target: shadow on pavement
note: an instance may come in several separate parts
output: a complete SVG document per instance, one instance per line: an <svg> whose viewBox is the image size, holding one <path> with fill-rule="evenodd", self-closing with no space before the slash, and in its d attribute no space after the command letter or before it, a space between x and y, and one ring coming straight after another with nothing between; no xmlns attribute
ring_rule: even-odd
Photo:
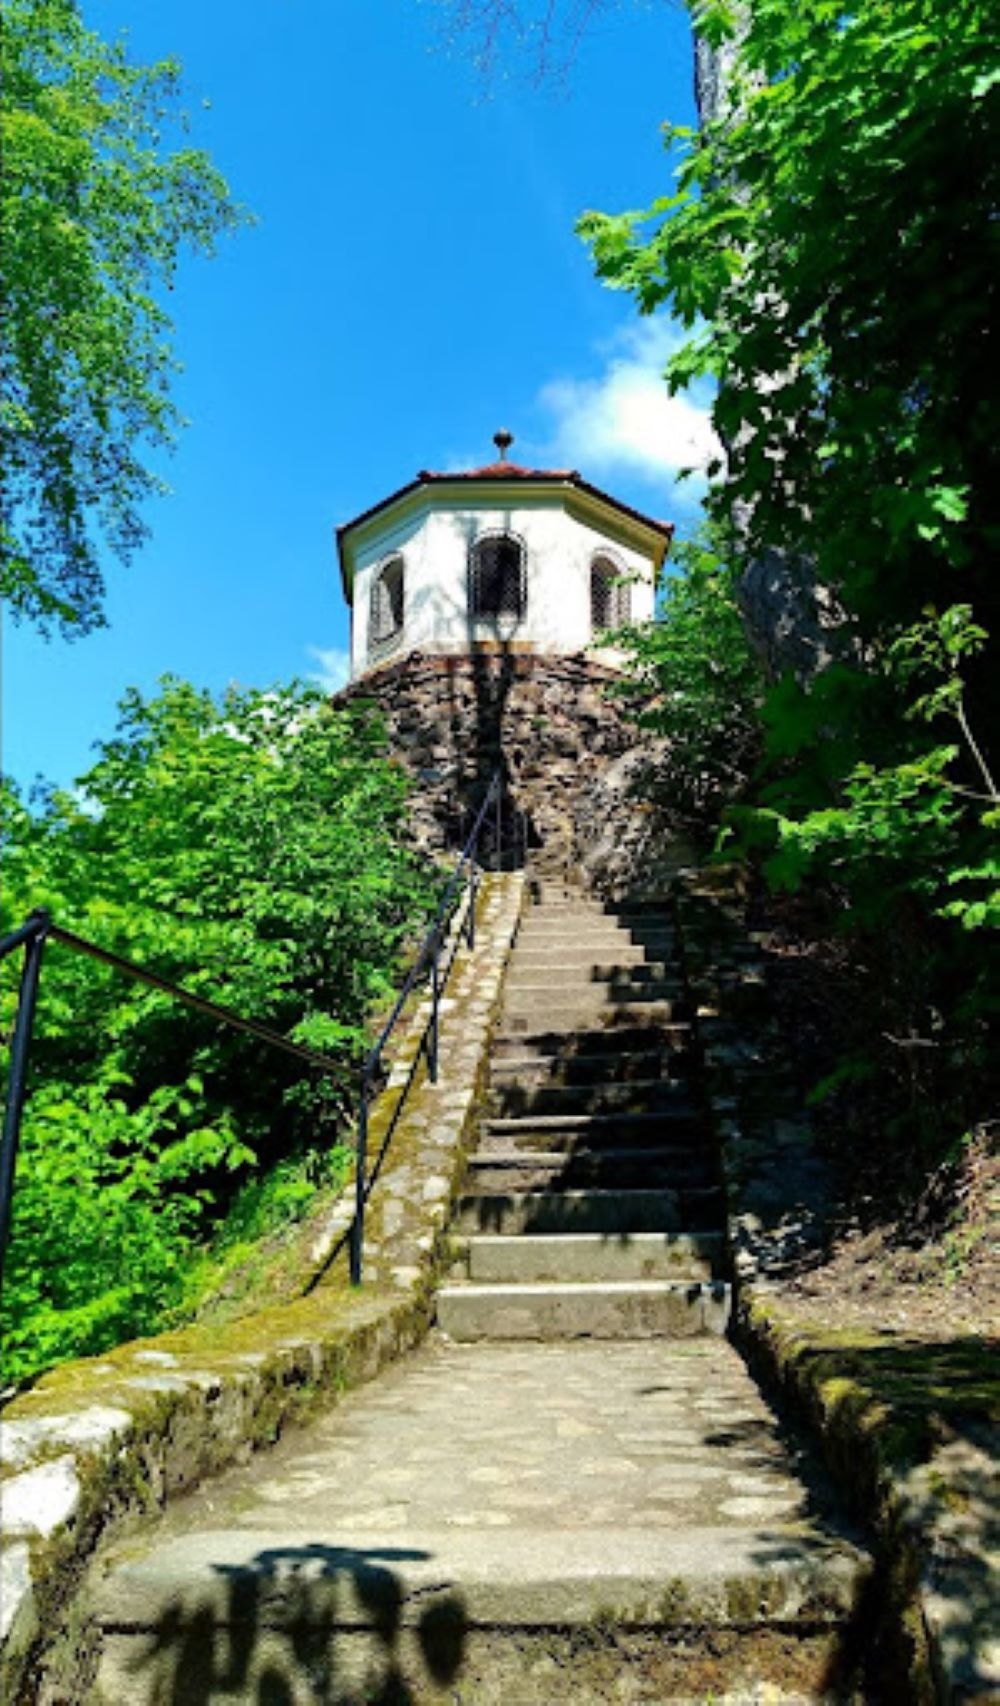
<svg viewBox="0 0 1000 1706"><path fill-rule="evenodd" d="M309 1544L261 1550L241 1565L213 1565L223 1592L207 1588L203 1599L177 1600L166 1609L140 1652L126 1660L134 1698L161 1706L212 1706L225 1700L244 1706L293 1706L304 1699L317 1706L410 1706L428 1685L441 1690L460 1674L465 1652L467 1621L461 1597L442 1588L416 1613L407 1614L402 1579L392 1566L427 1559L428 1553L404 1548L359 1549Z"/></svg>

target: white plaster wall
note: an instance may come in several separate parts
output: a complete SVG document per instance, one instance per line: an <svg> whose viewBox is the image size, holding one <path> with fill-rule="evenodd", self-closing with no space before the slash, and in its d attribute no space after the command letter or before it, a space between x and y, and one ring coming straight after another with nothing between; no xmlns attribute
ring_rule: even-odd
<svg viewBox="0 0 1000 1706"><path fill-rule="evenodd" d="M426 512L372 534L357 554L352 629L352 673L355 678L374 663L415 650L430 653L465 652L473 640L507 639L548 654L578 652L591 644L590 573L592 558L599 552L609 553L631 580L631 613L634 621L652 618L654 605L653 559L570 514L557 497L506 508L476 507L434 499ZM469 622L467 607L468 552L480 533L511 531L526 543L527 600L524 618ZM404 556L406 593L405 624L401 643L373 660L368 657L368 619L372 579L388 556L398 552Z"/></svg>

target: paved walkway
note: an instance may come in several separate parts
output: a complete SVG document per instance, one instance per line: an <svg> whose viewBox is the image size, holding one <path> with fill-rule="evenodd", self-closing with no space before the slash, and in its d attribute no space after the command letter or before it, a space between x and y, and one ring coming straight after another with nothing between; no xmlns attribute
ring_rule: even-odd
<svg viewBox="0 0 1000 1706"><path fill-rule="evenodd" d="M556 895L533 906L518 936L491 1061L490 1096L457 1225L455 1274L437 1298L443 1332L304 1431L172 1509L148 1544L136 1546L104 1587L103 1698L139 1706L550 1706L686 1701L852 1701L856 1621L869 1561L836 1528L821 1478L786 1440L733 1348L723 1339L730 1291L720 1267L723 1207L712 1141L699 1095L688 1000L668 908L638 905L619 912L591 899Z"/></svg>
<svg viewBox="0 0 1000 1706"><path fill-rule="evenodd" d="M804 1517L818 1495L814 1476L802 1478L802 1464L779 1437L774 1418L729 1344L706 1339L682 1342L451 1345L434 1340L360 1391L350 1395L325 1419L192 1498L166 1520L163 1535L205 1525L260 1529L275 1523L294 1533L323 1529L347 1537L362 1531L400 1536L425 1530L522 1528L575 1529L609 1526L770 1526Z"/></svg>
<svg viewBox="0 0 1000 1706"><path fill-rule="evenodd" d="M713 1337L687 1341L453 1344L434 1337L371 1385L349 1395L326 1417L171 1509L149 1542L134 1542L103 1589L102 1706L431 1706L584 1706L859 1701L864 1697L839 1685L867 1560L833 1526L821 1479L787 1442L730 1345Z"/></svg>

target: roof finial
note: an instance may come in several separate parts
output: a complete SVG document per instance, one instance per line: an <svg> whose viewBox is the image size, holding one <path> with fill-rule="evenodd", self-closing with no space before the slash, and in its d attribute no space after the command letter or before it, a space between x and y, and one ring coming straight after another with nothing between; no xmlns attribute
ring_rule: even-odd
<svg viewBox="0 0 1000 1706"><path fill-rule="evenodd" d="M495 433L493 441L500 453L500 457L502 461L507 461L507 452L514 441L513 435L507 430L502 428Z"/></svg>

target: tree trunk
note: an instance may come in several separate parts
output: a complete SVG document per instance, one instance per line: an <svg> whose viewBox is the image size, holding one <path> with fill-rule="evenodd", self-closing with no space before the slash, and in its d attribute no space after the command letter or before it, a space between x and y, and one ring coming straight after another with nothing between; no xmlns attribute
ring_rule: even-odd
<svg viewBox="0 0 1000 1706"><path fill-rule="evenodd" d="M738 595L748 634L768 674L774 679L789 669L800 679L811 677L844 649L837 637L843 618L828 590L817 586L811 561L803 557L771 550L745 565L740 577ZM750 6L744 3L738 11L735 33L716 49L698 34L696 20L692 14L695 100L702 130L725 114L733 69L750 22ZM737 512L733 517L737 533L745 529L749 516Z"/></svg>

